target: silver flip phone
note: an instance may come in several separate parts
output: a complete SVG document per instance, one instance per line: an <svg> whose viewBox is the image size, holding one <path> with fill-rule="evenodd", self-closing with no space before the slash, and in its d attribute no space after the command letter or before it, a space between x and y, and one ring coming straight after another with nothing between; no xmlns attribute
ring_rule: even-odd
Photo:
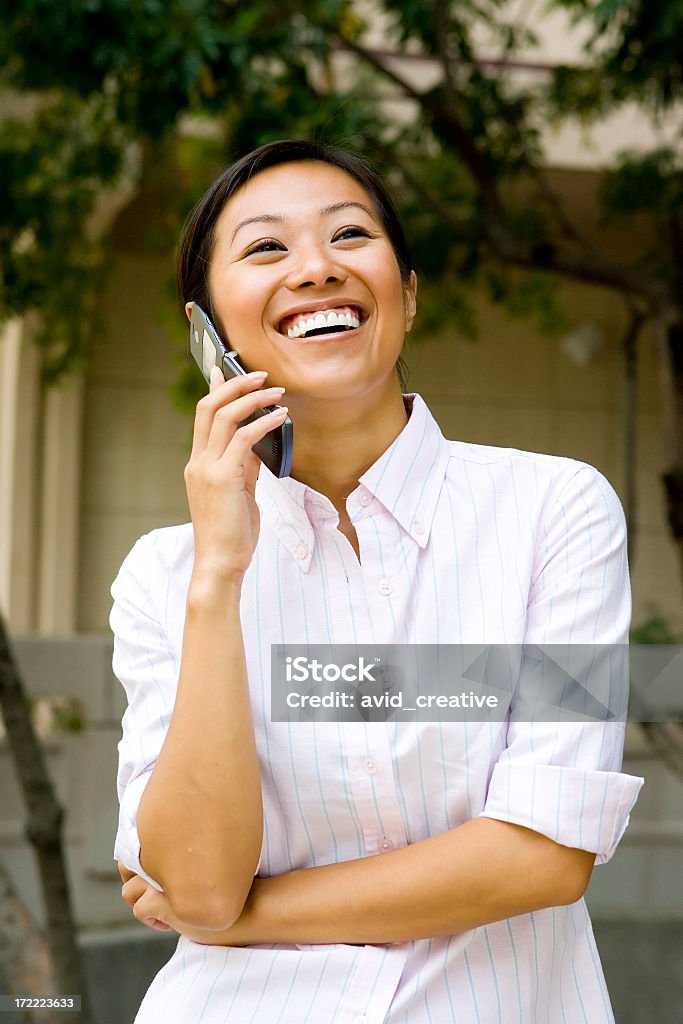
<svg viewBox="0 0 683 1024"><path fill-rule="evenodd" d="M211 368L217 365L226 380L236 376L246 375L247 371L240 365L236 352L228 349L204 310L195 302L193 304L190 325L190 351L208 384L210 377ZM253 446L253 450L270 471L279 478L288 476L291 470L293 450L293 427L291 419L288 415L284 422L272 430ZM240 424L248 423L274 410L277 406L267 406L258 410Z"/></svg>

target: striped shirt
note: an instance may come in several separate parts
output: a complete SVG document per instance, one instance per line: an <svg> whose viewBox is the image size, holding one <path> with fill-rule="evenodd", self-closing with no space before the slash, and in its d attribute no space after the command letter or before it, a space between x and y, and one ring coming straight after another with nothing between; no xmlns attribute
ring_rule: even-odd
<svg viewBox="0 0 683 1024"><path fill-rule="evenodd" d="M420 395L406 395L408 422L394 442L362 476L345 503L360 545L360 561L338 526L338 513L326 497L294 479L279 480L262 468L255 493L261 513L261 536L243 584L241 612L264 800L264 839L258 873L265 876L382 853L450 829L480 815L529 827L564 845L594 851L599 865L611 859L643 780L620 772L625 727L619 723L475 722L270 722L270 651L272 643L502 644L625 644L631 606L622 510L611 485L592 466L566 458L446 440ZM151 984L136 1018L137 1024L493 1024L606 1024L614 1019L584 899L571 905L545 909L446 937L382 946L274 945L239 948L202 946L180 936L176 951ZM127 692L118 780L121 813L114 856L142 875L135 813L170 723L180 663L186 598L193 562L193 526L187 524L151 532L136 542L113 584L114 669Z"/></svg>

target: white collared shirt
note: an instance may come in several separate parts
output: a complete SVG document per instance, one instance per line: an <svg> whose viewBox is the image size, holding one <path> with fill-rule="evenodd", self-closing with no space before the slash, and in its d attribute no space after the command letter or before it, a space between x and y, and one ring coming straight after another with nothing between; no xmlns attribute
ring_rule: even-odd
<svg viewBox="0 0 683 1024"><path fill-rule="evenodd" d="M270 646L283 643L536 644L625 644L629 630L630 604L623 511L611 486L593 467L565 458L445 440L421 396L407 395L408 423L393 443L362 477L345 504L360 544L360 562L338 525L338 514L328 498L293 479L278 480L262 468L255 493L261 512L260 540L243 584L241 611L264 800L264 837L259 874L266 875L384 853L442 832L480 815L528 826L564 845L594 851L599 865L610 859L626 827L643 779L621 774L624 724L522 722L270 722ZM176 951L152 983L135 1021L139 1024L448 1024L607 1024L613 1017L584 899L577 903L526 914L448 937L387 946L265 946L238 948L201 946L181 937ZM136 542L113 585L114 670L127 692L118 780L121 809L114 856L142 875L135 815L171 718L180 662L186 598L193 562L192 525L154 530Z"/></svg>

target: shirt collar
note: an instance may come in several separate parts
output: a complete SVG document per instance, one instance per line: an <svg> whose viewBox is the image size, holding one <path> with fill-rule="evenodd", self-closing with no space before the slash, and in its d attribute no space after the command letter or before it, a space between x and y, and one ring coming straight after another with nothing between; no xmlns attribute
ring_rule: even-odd
<svg viewBox="0 0 683 1024"><path fill-rule="evenodd" d="M410 419L389 447L359 479L359 484L346 501L352 523L373 512L360 499L365 491L378 500L422 549L428 542L431 527L449 456L449 445L421 396L417 394L407 394L402 397ZM289 478L279 479L261 465L256 490L256 498L262 514L305 573L309 569L315 544L315 524L326 518L336 518L336 510L328 498L299 481Z"/></svg>
<svg viewBox="0 0 683 1024"><path fill-rule="evenodd" d="M426 546L449 457L449 445L423 399L417 394L404 395L404 401L410 417L405 427L392 444L360 478L360 483L377 498L421 548Z"/></svg>

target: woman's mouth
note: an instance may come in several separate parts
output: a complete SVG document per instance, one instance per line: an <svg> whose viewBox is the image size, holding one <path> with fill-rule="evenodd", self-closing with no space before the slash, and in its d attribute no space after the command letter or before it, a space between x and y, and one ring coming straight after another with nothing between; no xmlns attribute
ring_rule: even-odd
<svg viewBox="0 0 683 1024"><path fill-rule="evenodd" d="M292 339L306 339L332 335L340 335L357 329L367 318L360 307L345 305L328 309L299 313L285 318L281 321L278 329L280 333Z"/></svg>

